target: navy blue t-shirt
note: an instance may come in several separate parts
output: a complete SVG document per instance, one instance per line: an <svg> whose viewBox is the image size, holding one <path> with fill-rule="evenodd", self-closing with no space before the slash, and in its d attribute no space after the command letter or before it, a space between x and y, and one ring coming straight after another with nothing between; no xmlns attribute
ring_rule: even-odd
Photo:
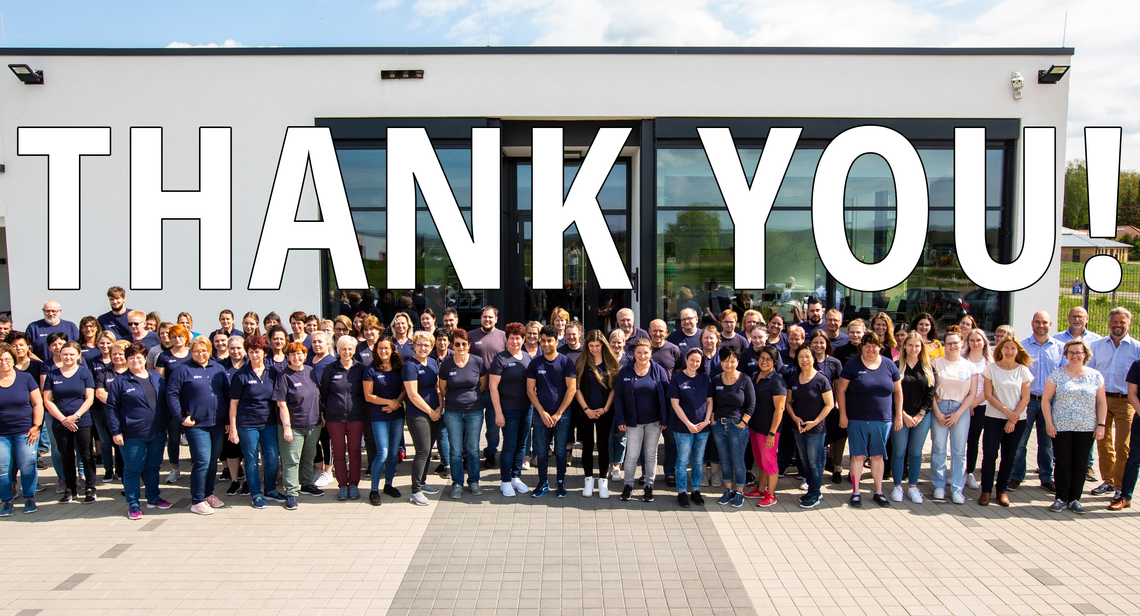
<svg viewBox="0 0 1140 616"><path fill-rule="evenodd" d="M650 362L649 369L645 375L637 375L636 363L623 368L619 371L615 385L615 422L619 425L634 426L655 423L667 426L669 421L668 417L672 405L668 405L665 394L671 378L660 365Z"/></svg>
<svg viewBox="0 0 1140 616"><path fill-rule="evenodd" d="M736 381L731 384L725 384L723 380L723 373L714 376L712 380L712 395L714 403L714 419L730 419L738 423L744 415L751 415L755 411L756 405L755 389L750 379L742 373L738 372Z"/></svg>
<svg viewBox="0 0 1140 616"><path fill-rule="evenodd" d="M372 395L389 400L396 400L404 390L403 380L400 373L394 370L384 371L370 365L366 370L364 376L364 381L373 383ZM405 418L405 405L401 404L398 410L391 412L384 411L382 406L368 403L370 417L370 421L390 421Z"/></svg>
<svg viewBox="0 0 1140 616"><path fill-rule="evenodd" d="M787 395L787 388L783 378L773 370L766 377L762 377L755 381L754 385L755 403L755 409L748 426L754 431L765 435L770 431L775 408L773 397Z"/></svg>
<svg viewBox="0 0 1140 616"><path fill-rule="evenodd" d="M557 346L557 351L560 355L564 355L576 364L578 358L585 349L585 345L581 345L576 349L572 349L567 343L563 343Z"/></svg>
<svg viewBox="0 0 1140 616"><path fill-rule="evenodd" d="M28 367L24 370L22 370L17 367L16 370L30 375L38 385L41 374L44 372L43 364L41 361L34 359L29 359Z"/></svg>
<svg viewBox="0 0 1140 616"><path fill-rule="evenodd" d="M61 332L67 335L67 341L77 341L79 337L78 327L73 323L62 319L55 325L48 325L45 320L41 319L28 324L26 332L31 339L32 352L44 362L51 362L53 354L47 346L47 338L51 333Z"/></svg>
<svg viewBox="0 0 1140 616"><path fill-rule="evenodd" d="M81 353L81 357L86 367L93 372L95 371L94 363L102 361L102 354L98 347L82 347Z"/></svg>
<svg viewBox="0 0 1140 616"><path fill-rule="evenodd" d="M403 343L400 343L393 339L393 344L397 353L405 363L414 356L414 346L410 338Z"/></svg>
<svg viewBox="0 0 1140 616"><path fill-rule="evenodd" d="M866 367L861 356L850 359L841 372L840 377L849 381L845 394L846 413L848 420L857 420L891 422L893 418L893 404L894 384L902 378L898 368L892 361L881 358L879 368L873 371Z"/></svg>
<svg viewBox="0 0 1140 616"><path fill-rule="evenodd" d="M527 369L526 378L536 380L536 395L544 411L552 415L557 412L562 402L567 390L566 378L576 378L576 370L572 361L566 355L558 354L553 361L549 360L542 354L532 359Z"/></svg>
<svg viewBox="0 0 1140 616"><path fill-rule="evenodd" d="M277 405L272 402L272 398L275 382L279 374L276 369L266 364L259 378L249 362L230 374L229 400L237 400L236 427L244 429L253 429L276 425L278 421Z"/></svg>
<svg viewBox="0 0 1140 616"><path fill-rule="evenodd" d="M152 348L160 344L160 340L155 332L152 331L147 333L142 339L137 341L143 343L148 353L149 353ZM137 342L128 335L125 340L130 343Z"/></svg>
<svg viewBox="0 0 1140 616"><path fill-rule="evenodd" d="M525 350L520 353L521 358L514 357L507 351L500 352L494 358L489 368L489 374L501 377L497 387L501 410L519 411L528 409L531 405L527 392L527 369L533 359Z"/></svg>
<svg viewBox="0 0 1140 616"><path fill-rule="evenodd" d="M601 409L605 407L611 390L608 373L603 362L585 370L581 379L577 385L585 400L588 408L593 409ZM601 381L597 380L600 373Z"/></svg>
<svg viewBox="0 0 1140 616"><path fill-rule="evenodd" d="M29 373L17 371L12 385L5 387L0 387L0 434L5 436L26 433L33 426L33 411L30 401L30 393L39 389L38 384Z"/></svg>
<svg viewBox="0 0 1140 616"><path fill-rule="evenodd" d="M789 383L789 392L791 396L791 407L797 417L806 423L815 420L824 409L823 393L832 391L831 381L818 371L807 383L801 383L798 372ZM821 422L806 432L812 434L821 434L825 432L827 422Z"/></svg>
<svg viewBox="0 0 1140 616"><path fill-rule="evenodd" d="M711 381L708 375L698 371L694 377L690 377L682 371L673 375L667 390L667 398L678 400L680 406L691 423L696 424L705 420L707 409L707 401L710 396L711 386ZM672 409L670 404L670 425L675 432L689 433L688 429ZM702 432L707 432L711 430L711 426L707 426Z"/></svg>
<svg viewBox="0 0 1140 616"><path fill-rule="evenodd" d="M116 315L109 311L96 318L103 330L108 330L115 334L117 340L129 339L130 335L130 331L127 318L130 310L124 310L123 314Z"/></svg>
<svg viewBox="0 0 1140 616"><path fill-rule="evenodd" d="M465 367L459 367L456 363L453 356L444 360L440 368L439 379L446 383L446 411L459 413L478 412L483 412L482 396L479 386L479 379L487 375L487 370L480 357L469 354Z"/></svg>
<svg viewBox="0 0 1140 616"><path fill-rule="evenodd" d="M666 339L669 342L677 346L680 352L682 359L690 348L700 348L700 340L701 330L698 329L693 335L689 336L684 334L683 330L678 329L668 335Z"/></svg>
<svg viewBox="0 0 1140 616"><path fill-rule="evenodd" d="M668 374L684 369L682 353L676 345L667 340L663 342L661 347L652 348L651 355L652 360L663 367ZM632 349L626 351L626 355L623 356L623 360L627 357L632 358Z"/></svg>
<svg viewBox="0 0 1140 616"><path fill-rule="evenodd" d="M350 422L363 421L366 414L366 407L363 395L363 377L366 370L364 365L354 361L347 370L339 360L327 366L320 378L320 390L323 403L323 412L326 422Z"/></svg>
<svg viewBox="0 0 1140 616"><path fill-rule="evenodd" d="M291 429L310 429L320 425L320 396L318 386L311 366L302 366L301 371L296 371L291 368L286 368L277 378L274 384L272 398L274 402L286 402L289 413Z"/></svg>
<svg viewBox="0 0 1140 616"><path fill-rule="evenodd" d="M432 409L439 408L439 398L437 386L438 378L438 368L436 362L428 357L426 364L421 364L414 356L405 362L402 371L402 378L405 383L411 381L417 381L417 391L424 401ZM407 416L411 417L427 415L424 411L410 401L407 405Z"/></svg>
<svg viewBox="0 0 1140 616"><path fill-rule="evenodd" d="M155 361L154 368L162 368L164 376L167 380L173 375L174 370L192 360L191 354L188 348L184 357L177 357L169 350L163 351Z"/></svg>
<svg viewBox="0 0 1140 616"><path fill-rule="evenodd" d="M314 361L314 356L311 352L307 355L305 363L313 368L315 380L320 383L325 368L338 360L333 354L326 354L320 361Z"/></svg>
<svg viewBox="0 0 1140 616"><path fill-rule="evenodd" d="M60 371L55 369L45 380L44 391L52 391L53 401L59 410L66 416L74 415L84 402L87 388L94 389L94 381L90 372L85 366L78 366L75 372L71 377L67 377ZM77 427L88 427L93 425L90 412L83 414L76 423Z"/></svg>

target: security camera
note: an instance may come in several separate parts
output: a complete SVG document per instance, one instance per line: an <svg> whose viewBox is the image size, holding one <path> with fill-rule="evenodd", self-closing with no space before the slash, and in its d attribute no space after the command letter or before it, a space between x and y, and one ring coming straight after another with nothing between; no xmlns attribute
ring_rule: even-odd
<svg viewBox="0 0 1140 616"><path fill-rule="evenodd" d="M1012 72L1011 83L1013 90L1013 95L1015 99L1022 99L1022 90L1024 86L1022 75L1018 72Z"/></svg>

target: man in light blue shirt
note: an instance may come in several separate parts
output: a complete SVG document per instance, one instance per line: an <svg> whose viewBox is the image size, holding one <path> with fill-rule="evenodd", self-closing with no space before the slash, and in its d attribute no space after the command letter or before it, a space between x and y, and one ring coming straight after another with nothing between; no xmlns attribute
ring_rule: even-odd
<svg viewBox="0 0 1140 616"><path fill-rule="evenodd" d="M1069 328L1056 334L1054 338L1063 344L1076 338L1081 338L1091 347L1092 343L1103 338L1100 334L1087 330L1086 327L1089 317L1087 312L1082 306L1075 306L1069 312L1067 319L1069 324Z"/></svg>
<svg viewBox="0 0 1140 616"><path fill-rule="evenodd" d="M1063 343L1048 336L1052 324L1049 313L1041 311L1034 314L1032 324L1033 335L1020 342L1032 359L1030 369L1034 377L1030 387L1031 398L1027 408L1027 424L1017 448L1009 488L1013 491L1024 479L1027 471L1026 462L1028 441L1034 425L1036 425L1038 474L1043 488L1050 492L1055 492L1055 484L1053 480L1053 471L1054 461L1052 440L1047 431L1040 404L1042 394L1048 377L1062 362Z"/></svg>
<svg viewBox="0 0 1140 616"><path fill-rule="evenodd" d="M1129 452L1129 437L1135 411L1127 399L1128 385L1125 379L1132 364L1140 358L1140 342L1128 335L1132 316L1128 310L1118 306L1109 313L1109 336L1091 343L1092 358L1088 365L1101 373L1104 378L1108 409L1105 425L1105 437L1097 443L1100 471L1103 483L1091 492L1095 495L1113 494L1118 497Z"/></svg>

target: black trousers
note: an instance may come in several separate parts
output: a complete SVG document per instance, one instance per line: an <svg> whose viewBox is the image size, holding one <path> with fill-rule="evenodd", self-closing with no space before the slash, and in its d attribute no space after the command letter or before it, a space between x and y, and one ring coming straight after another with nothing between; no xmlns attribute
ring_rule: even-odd
<svg viewBox="0 0 1140 616"><path fill-rule="evenodd" d="M982 444L983 453L981 487L981 493L992 493L995 487L998 494L1006 493L1013 467L1016 450L1026 426L1026 420L1018 420L1012 433L1005 433L1004 429L1007 422L1005 418L985 417ZM997 467L996 486L995 485L995 467ZM1000 466L997 465L1000 453Z"/></svg>
<svg viewBox="0 0 1140 616"><path fill-rule="evenodd" d="M1057 489L1056 498L1068 503L1080 499L1084 487L1088 458L1095 440L1093 432L1082 432L1058 431L1053 440L1055 463L1054 477Z"/></svg>
<svg viewBox="0 0 1140 616"><path fill-rule="evenodd" d="M986 405L975 406L972 412L970 428L969 429L967 443L967 461L966 472L971 473L975 472L979 452L979 448L981 437L985 423L985 417Z"/></svg>
<svg viewBox="0 0 1140 616"><path fill-rule="evenodd" d="M608 472L610 462L609 455L609 437L614 419L614 413L612 409L596 419L591 419L575 405L575 411L571 414L572 426L577 426L579 439L582 444L582 465L585 477L594 477L593 455L595 444L598 444L598 468L603 476Z"/></svg>
<svg viewBox="0 0 1140 616"><path fill-rule="evenodd" d="M53 422L55 442L59 449L66 487L71 493L75 494L77 490L77 470L75 453L78 446L87 489L94 489L96 482L96 476L92 438L93 426L79 427L76 432L72 432L57 422Z"/></svg>

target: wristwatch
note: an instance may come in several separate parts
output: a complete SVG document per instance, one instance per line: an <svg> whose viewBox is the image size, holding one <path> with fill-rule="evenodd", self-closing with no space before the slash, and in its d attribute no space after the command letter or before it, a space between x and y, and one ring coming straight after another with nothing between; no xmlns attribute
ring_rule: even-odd
<svg viewBox="0 0 1140 616"><path fill-rule="evenodd" d="M775 434L777 433L770 431L766 434L770 437L773 437L777 435Z"/></svg>
<svg viewBox="0 0 1140 616"><path fill-rule="evenodd" d="M1106 427L1106 424L1102 423L1097 423L1098 427Z"/></svg>

